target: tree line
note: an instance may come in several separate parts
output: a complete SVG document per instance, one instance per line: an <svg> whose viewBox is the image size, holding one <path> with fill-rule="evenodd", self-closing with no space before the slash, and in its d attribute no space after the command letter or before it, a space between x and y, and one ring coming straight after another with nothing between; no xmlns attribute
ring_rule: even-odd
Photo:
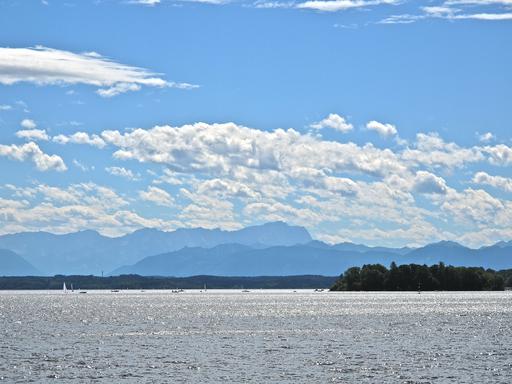
<svg viewBox="0 0 512 384"><path fill-rule="evenodd" d="M308 275L298 276L269 276L247 277L202 276L180 277L167 277L130 275L110 276L105 277L77 275L68 276L58 275L50 277L27 276L23 277L0 277L0 290L62 290L65 282L69 290L73 286L75 290L104 289L175 289L179 288L188 289L203 289L205 286L210 289L306 289L323 288L327 289L336 281L336 277Z"/></svg>
<svg viewBox="0 0 512 384"><path fill-rule="evenodd" d="M461 291L504 290L505 286L512 285L512 270L497 272L493 270L476 267L461 267L447 266L441 262L432 266L411 264L397 266L394 261L388 268L380 264L368 264L361 267L353 267L346 270L339 278L331 288L332 291L413 291L417 290L430 291L442 290L449 291Z"/></svg>

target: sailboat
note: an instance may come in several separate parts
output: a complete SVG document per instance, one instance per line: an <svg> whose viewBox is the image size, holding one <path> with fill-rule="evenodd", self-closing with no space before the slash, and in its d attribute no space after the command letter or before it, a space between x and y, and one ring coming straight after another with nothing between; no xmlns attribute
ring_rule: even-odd
<svg viewBox="0 0 512 384"><path fill-rule="evenodd" d="M67 293L67 289L65 281L63 284L63 293Z"/></svg>

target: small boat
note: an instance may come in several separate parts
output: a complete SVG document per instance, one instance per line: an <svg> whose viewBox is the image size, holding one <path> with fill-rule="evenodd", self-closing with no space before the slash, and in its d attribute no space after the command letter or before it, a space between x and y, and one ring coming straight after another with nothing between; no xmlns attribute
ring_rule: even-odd
<svg viewBox="0 0 512 384"><path fill-rule="evenodd" d="M79 291L80 294L87 294L87 291Z"/></svg>
<svg viewBox="0 0 512 384"><path fill-rule="evenodd" d="M325 290L323 289L315 289L314 292L322 292Z"/></svg>
<svg viewBox="0 0 512 384"><path fill-rule="evenodd" d="M120 291L116 289L114 289L110 291L113 293L117 293Z"/></svg>
<svg viewBox="0 0 512 384"><path fill-rule="evenodd" d="M67 293L68 292L67 289L65 281L63 284L63 290L62 288L63 292L63 293Z"/></svg>

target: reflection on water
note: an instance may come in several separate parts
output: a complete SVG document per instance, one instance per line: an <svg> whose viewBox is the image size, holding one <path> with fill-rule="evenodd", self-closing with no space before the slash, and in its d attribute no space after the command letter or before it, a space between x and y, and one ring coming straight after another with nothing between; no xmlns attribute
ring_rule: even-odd
<svg viewBox="0 0 512 384"><path fill-rule="evenodd" d="M86 294L66 294L59 292L0 292L0 379L8 383L19 382L192 383L236 382L285 383L339 382L398 383L512 383L512 293L338 293L303 291L264 291L245 293L232 291L185 292L153 291L90 292Z"/></svg>

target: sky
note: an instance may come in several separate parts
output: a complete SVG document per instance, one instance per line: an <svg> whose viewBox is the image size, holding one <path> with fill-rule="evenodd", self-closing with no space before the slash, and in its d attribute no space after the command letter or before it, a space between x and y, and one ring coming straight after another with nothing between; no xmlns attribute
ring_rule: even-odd
<svg viewBox="0 0 512 384"><path fill-rule="evenodd" d="M0 0L0 234L33 231L64 233L92 229L108 236L120 236L146 226L168 231L184 227L235 229L276 220L306 227L315 238L332 243L348 241L372 245L415 246L447 239L474 247L512 239L512 0L325 0L270 1L188 0L82 0L78 1Z"/></svg>

